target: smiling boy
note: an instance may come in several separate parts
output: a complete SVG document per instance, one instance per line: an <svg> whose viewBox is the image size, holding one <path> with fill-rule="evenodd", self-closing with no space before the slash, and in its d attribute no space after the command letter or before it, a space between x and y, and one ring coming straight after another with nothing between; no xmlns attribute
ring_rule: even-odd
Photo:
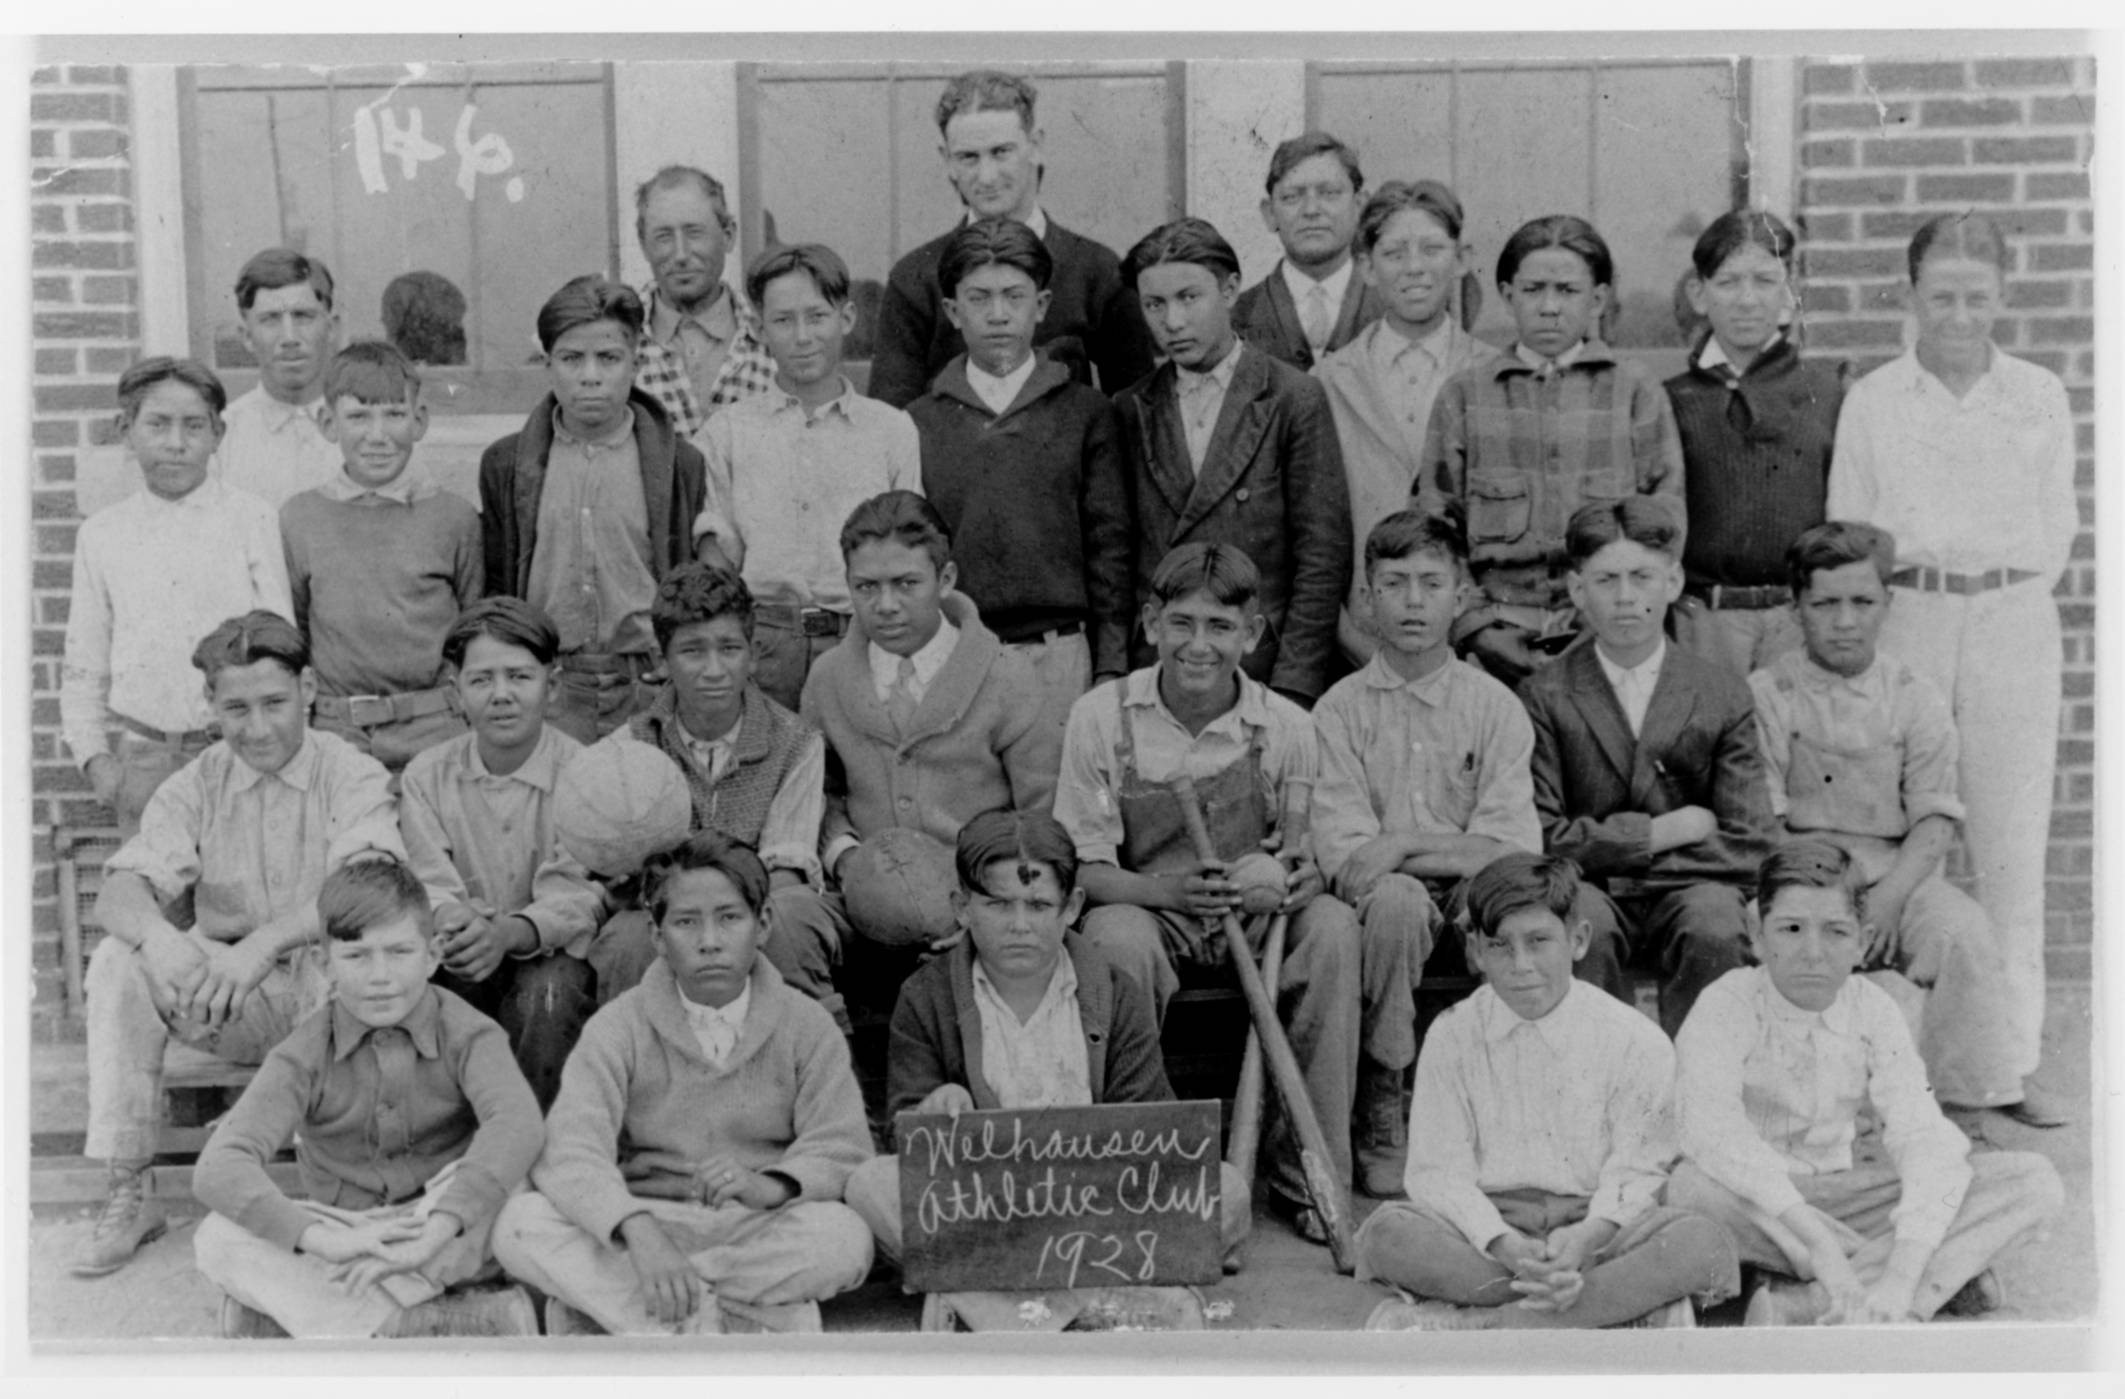
<svg viewBox="0 0 2125 1399"><path fill-rule="evenodd" d="M737 571L753 594L759 688L787 710L797 708L810 669L847 631L852 608L835 539L838 524L860 502L885 490L921 490L920 438L908 414L858 393L842 371L845 339L857 324L849 274L843 259L821 244L768 249L747 270L747 290L761 310L764 336L776 367L774 389L716 412L695 439L707 462L705 504L692 527L698 559Z"/></svg>
<svg viewBox="0 0 2125 1399"><path fill-rule="evenodd" d="M210 464L223 430L224 386L197 361L155 357L135 363L118 380L119 427L126 449L142 473L142 490L91 515L77 534L60 697L62 731L96 798L113 807L121 836L134 834L148 800L163 781L208 748L211 704L193 678L189 649L223 618L259 609L292 616L284 556L271 506L211 479Z"/></svg>
<svg viewBox="0 0 2125 1399"><path fill-rule="evenodd" d="M414 872L392 858L354 860L326 878L317 898L333 998L275 1048L201 1154L193 1189L211 1212L194 1239L199 1269L225 1291L224 1336L257 1327L239 1308L263 1314L296 1339L537 1334L530 1299L518 1289L454 1299L442 1296L451 1285L489 1271L487 1241L497 1210L527 1174L544 1141L539 1109L495 1023L428 981L438 964L428 898ZM274 1183L267 1166L300 1132L304 1199L291 1199Z"/></svg>
<svg viewBox="0 0 2125 1399"><path fill-rule="evenodd" d="M89 1114L86 1154L109 1164L111 1194L73 1271L83 1277L113 1272L165 1225L160 1205L146 1198L142 1175L154 1152L161 1115L162 1058L172 1036L231 1062L255 1064L324 998L316 895L328 873L365 848L403 854L386 775L380 765L333 735L309 731L305 717L317 684L303 639L292 623L272 613L256 611L224 621L192 653L223 738L161 786L147 804L139 831L107 861L94 919L106 931L86 969ZM181 900L190 896L194 923L180 931Z"/></svg>
<svg viewBox="0 0 2125 1399"><path fill-rule="evenodd" d="M340 735L396 773L418 752L464 729L442 672L441 641L460 611L482 596L482 559L478 512L460 496L439 490L411 458L428 425L418 372L400 351L384 341L359 341L335 355L325 376L324 429L341 453L343 470L328 483L295 496L281 509L281 529L297 622L308 637L320 686L312 717L320 729Z"/></svg>
<svg viewBox="0 0 2125 1399"><path fill-rule="evenodd" d="M1368 1330L1604 1327L1663 1312L1662 1324L1688 1325L1688 1296L1718 1301L1739 1286L1733 1245L1713 1221L1659 1204L1666 1168L1675 1155L1672 1085L1675 1055L1665 1035L1638 1012L1576 979L1573 964L1588 951L1590 928L1570 918L1579 899L1576 871L1569 859L1515 852L1486 865L1468 884L1467 962L1484 977L1484 987L1434 1020L1418 1062L1406 1202L1389 1202L1369 1217L1358 1236L1358 1274L1404 1287L1425 1302L1381 1304Z"/></svg>
<svg viewBox="0 0 2125 1399"><path fill-rule="evenodd" d="M1280 143L1271 156L1260 209L1264 225L1281 243L1284 254L1268 277L1242 293L1233 307L1234 330L1253 346L1301 371L1311 370L1321 358L1345 345L1383 312L1383 301L1369 279L1356 276L1352 253L1365 181L1356 152L1326 131L1310 131Z"/></svg>
<svg viewBox="0 0 2125 1399"><path fill-rule="evenodd" d="M611 732L654 698L655 641L647 618L659 578L692 556L691 528L704 494L700 452L678 435L660 404L634 387L637 345L643 329L643 307L632 289L590 274L565 283L541 308L536 323L551 386L519 431L490 445L481 457L479 482L486 591L525 598L553 620L561 639L560 677L548 721L585 744Z"/></svg>
<svg viewBox="0 0 2125 1399"><path fill-rule="evenodd" d="M271 248L254 255L241 269L235 291L242 337L260 371L257 386L228 404L225 435L217 455L215 472L223 485L258 497L276 510L301 491L324 484L339 472L342 458L323 430L328 405L322 402L324 377L336 346L339 329L333 277L322 261L287 248Z"/></svg>

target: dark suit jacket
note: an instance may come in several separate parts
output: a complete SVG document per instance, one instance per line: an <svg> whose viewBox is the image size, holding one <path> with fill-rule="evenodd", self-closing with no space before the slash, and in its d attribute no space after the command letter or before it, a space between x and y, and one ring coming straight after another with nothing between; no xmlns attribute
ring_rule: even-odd
<svg viewBox="0 0 2125 1399"><path fill-rule="evenodd" d="M1300 313L1284 280L1281 260L1265 279L1242 292L1233 310L1233 327L1248 344L1302 371L1310 371L1316 361L1303 331ZM1330 352L1341 348L1384 312L1384 303L1354 269L1327 347Z"/></svg>
<svg viewBox="0 0 2125 1399"><path fill-rule="evenodd" d="M1773 824L1751 693L1745 680L1670 643L1639 736L1635 738L1590 640L1532 675L1519 687L1535 736L1531 765L1536 803L1548 851L1575 859L1590 878L1639 880L1660 891L1707 881L1746 885L1771 847ZM1692 804L1712 811L1719 827L1711 839L1655 855L1649 852L1651 818Z"/></svg>
<svg viewBox="0 0 2125 1399"><path fill-rule="evenodd" d="M1153 345L1134 292L1122 283L1118 257L1103 245L1061 227L1050 216L1043 241L1053 260L1050 307L1035 330L1035 343L1053 360L1066 366L1080 382L1091 383L1090 366L1098 368L1098 387L1110 396L1150 372L1154 364ZM867 393L900 409L925 392L938 372L966 349L962 338L943 311L937 266L955 228L906 254L892 267L880 307Z"/></svg>
<svg viewBox="0 0 2125 1399"><path fill-rule="evenodd" d="M1199 476L1191 465L1177 405L1177 369L1169 362L1115 398L1116 440L1123 454L1137 519L1134 595L1149 600L1151 577L1167 551L1187 542L1229 543L1246 551L1262 573L1261 608L1269 623L1264 639L1243 662L1247 674L1310 701L1322 692L1335 645L1338 610L1352 580L1352 545L1347 481L1326 391L1312 378L1243 344ZM1150 664L1156 654L1140 630L1132 639L1132 668Z"/></svg>

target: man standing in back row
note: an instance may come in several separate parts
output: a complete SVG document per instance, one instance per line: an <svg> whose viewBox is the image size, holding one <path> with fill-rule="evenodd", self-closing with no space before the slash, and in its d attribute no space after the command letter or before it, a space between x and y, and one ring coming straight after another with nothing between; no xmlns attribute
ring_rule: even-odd
<svg viewBox="0 0 2125 1399"><path fill-rule="evenodd" d="M1021 76L978 70L953 78L938 102L937 117L947 177L965 208L965 220L1004 216L1028 225L1043 242L1054 261L1050 306L1036 333L1036 344L1083 382L1093 382L1110 396L1148 374L1153 367L1152 345L1134 298L1122 284L1117 256L1103 245L1056 225L1040 206L1042 133L1035 123L1036 89ZM880 310L868 394L900 409L925 392L932 378L966 347L943 310L937 269L950 233L945 233L900 258L891 271Z"/></svg>

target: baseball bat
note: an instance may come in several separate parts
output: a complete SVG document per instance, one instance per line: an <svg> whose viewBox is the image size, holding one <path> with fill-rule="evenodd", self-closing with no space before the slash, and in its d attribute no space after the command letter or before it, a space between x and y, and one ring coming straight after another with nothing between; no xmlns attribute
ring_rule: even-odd
<svg viewBox="0 0 2125 1399"><path fill-rule="evenodd" d="M1228 1162L1252 1186L1255 1176L1261 1129L1265 1079L1260 1039L1250 1023L1237 1088ZM1261 971L1266 988L1278 985L1289 916L1280 912L1271 920L1263 945Z"/></svg>
<svg viewBox="0 0 2125 1399"><path fill-rule="evenodd" d="M1347 1191L1336 1178L1331 1155L1296 1060L1237 917L1228 910L1221 923L1272 1080L1300 1138L1300 1163L1312 1204L1328 1233L1331 1254L1338 1272L1354 1272L1351 1213ZM1206 827L1192 779L1182 772L1172 783L1199 860L1221 864Z"/></svg>

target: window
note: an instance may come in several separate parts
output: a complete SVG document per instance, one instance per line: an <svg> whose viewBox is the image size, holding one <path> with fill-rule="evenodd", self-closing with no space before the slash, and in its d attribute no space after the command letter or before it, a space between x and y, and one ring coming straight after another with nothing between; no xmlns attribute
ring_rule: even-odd
<svg viewBox="0 0 2125 1399"><path fill-rule="evenodd" d="M234 395L255 383L254 362L240 332L232 290L243 262L260 249L282 244L324 258L335 278L344 339L386 335L386 290L404 273L432 274L397 288L391 322L432 365L430 400L440 412L520 412L544 387L533 326L537 309L560 283L587 272L617 273L618 223L614 205L610 65L599 63L484 63L329 69L295 66L202 66L183 70L181 79L192 352L221 372Z"/></svg>

